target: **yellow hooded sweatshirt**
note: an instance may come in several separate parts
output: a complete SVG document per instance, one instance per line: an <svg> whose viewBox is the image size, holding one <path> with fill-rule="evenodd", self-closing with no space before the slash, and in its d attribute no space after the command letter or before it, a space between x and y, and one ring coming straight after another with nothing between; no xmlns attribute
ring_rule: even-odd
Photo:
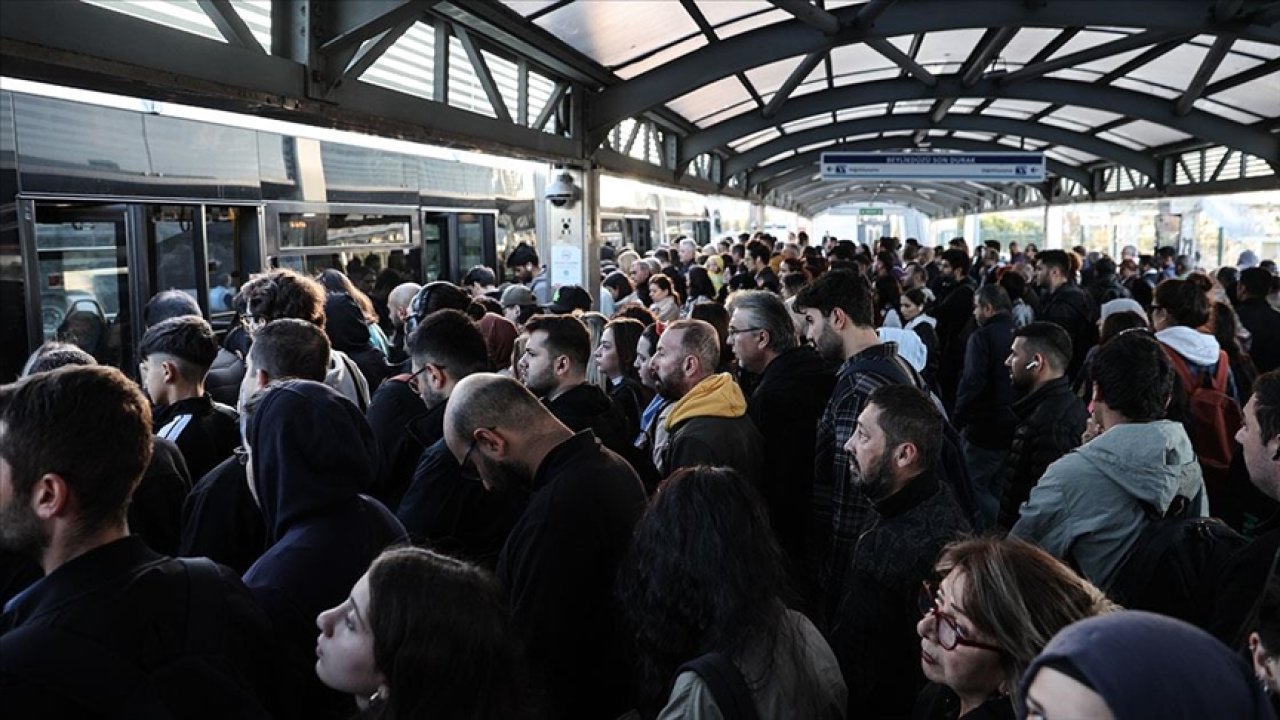
<svg viewBox="0 0 1280 720"><path fill-rule="evenodd" d="M687 420L699 417L715 417L734 418L744 416L747 406L747 401L739 386L728 372L708 376L697 384L673 406L666 419L666 427L668 431Z"/></svg>

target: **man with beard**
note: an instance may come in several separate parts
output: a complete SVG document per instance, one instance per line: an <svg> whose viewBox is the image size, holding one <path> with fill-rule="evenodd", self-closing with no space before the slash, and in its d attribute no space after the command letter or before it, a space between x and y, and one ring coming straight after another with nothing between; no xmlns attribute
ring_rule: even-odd
<svg viewBox="0 0 1280 720"><path fill-rule="evenodd" d="M515 283L526 285L535 298L538 305L545 306L551 303L551 286L548 269L540 265L538 253L533 247L521 241L507 257L506 266L513 272Z"/></svg>
<svg viewBox="0 0 1280 720"><path fill-rule="evenodd" d="M473 467L486 488L530 493L529 503L507 539L498 560L497 577L508 594L513 624L523 643L530 664L547 693L547 716L565 718L616 717L633 706L632 665L612 590L618 566L646 502L639 477L622 458L600 445L589 429L574 434L517 381L492 374L474 374L455 385L445 415L445 439L451 453L465 469Z"/></svg>
<svg viewBox="0 0 1280 720"><path fill-rule="evenodd" d="M261 703L275 694L270 624L235 574L206 560L182 561L157 554L128 532L126 509L152 454L150 405L136 386L115 368L77 366L41 373L0 389L0 548L21 553L38 562L46 575L7 603L0 618L0 712L5 717L130 717L159 715L198 718L267 716Z"/></svg>
<svg viewBox="0 0 1280 720"><path fill-rule="evenodd" d="M1034 322L1014 332L1011 350L1005 362L1013 387L1022 396L1011 405L1017 421L1007 462L1008 482L1001 502L999 524L1004 529L1011 528L1017 521L1020 507L1050 464L1080 445L1089 413L1072 390L1065 373L1073 353L1070 336L1060 326L1045 322Z"/></svg>
<svg viewBox="0 0 1280 720"><path fill-rule="evenodd" d="M922 388L924 380L898 355L895 343L881 343L874 325L874 307L870 288L866 281L851 271L835 270L822 275L797 295L794 310L803 314L805 335L825 361L840 364L833 392L819 420L816 433L813 488L814 518L813 556L816 562L814 610L820 627L829 622L844 591L849 557L857 539L873 518L873 508L856 488L856 478L850 467L851 458L845 449L871 393L879 387L910 381Z"/></svg>
<svg viewBox="0 0 1280 720"><path fill-rule="evenodd" d="M665 421L669 439L657 460L660 475L668 476L677 469L703 465L731 467L757 487L761 484L764 440L747 413L747 400L730 373L714 373L719 362L720 346L719 335L711 324L701 320L680 320L671 324L660 337L651 364L658 392L673 404Z"/></svg>
<svg viewBox="0 0 1280 720"><path fill-rule="evenodd" d="M918 692L924 683L915 628L920 615L917 602L923 582L934 577L934 563L943 547L969 530L968 522L946 483L941 482L936 472L942 444L943 420L933 401L917 388L893 384L875 389L857 419L856 429L845 445L857 489L874 507L876 525L860 537L849 559L848 578L830 636L848 686L848 717L909 717Z"/></svg>

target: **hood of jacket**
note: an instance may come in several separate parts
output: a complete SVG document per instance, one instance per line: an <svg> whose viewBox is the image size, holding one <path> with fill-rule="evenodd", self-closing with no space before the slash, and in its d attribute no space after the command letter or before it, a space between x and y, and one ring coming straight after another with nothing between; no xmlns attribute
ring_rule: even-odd
<svg viewBox="0 0 1280 720"><path fill-rule="evenodd" d="M311 517L343 506L371 486L378 463L376 444L370 427L355 405L328 386L305 380L289 380L271 386L262 398L248 423L246 438L251 449L253 482L266 523L268 542L275 543L293 526Z"/></svg>
<svg viewBox="0 0 1280 720"><path fill-rule="evenodd" d="M1176 496L1183 495L1194 500L1203 488L1202 474L1189 437L1180 423L1166 420L1144 423L1127 423L1113 426L1077 451L1081 459L1089 463L1096 472L1106 477L1138 500L1154 506L1163 514Z"/></svg>
<svg viewBox="0 0 1280 720"><path fill-rule="evenodd" d="M905 325L903 329L913 330L918 324L926 324L936 329L937 321L934 317L924 313L922 313Z"/></svg>
<svg viewBox="0 0 1280 720"><path fill-rule="evenodd" d="M684 421L698 417L736 418L745 415L747 404L745 397L738 385L729 373L720 373L705 378L691 389L686 395L674 404L666 420L666 428L670 430Z"/></svg>
<svg viewBox="0 0 1280 720"><path fill-rule="evenodd" d="M344 293L329 293L326 299L324 331L330 340L332 348L344 352L357 352L371 347L371 335L363 314L358 304L349 296Z"/></svg>
<svg viewBox="0 0 1280 720"><path fill-rule="evenodd" d="M928 357L928 350L920 336L914 330L898 328L882 327L876 331L883 343L892 343L896 345L898 355L908 362L917 372L922 372L926 368Z"/></svg>
<svg viewBox="0 0 1280 720"><path fill-rule="evenodd" d="M1216 338L1212 335L1200 332L1193 328L1182 326L1173 326L1157 332L1155 336L1157 340L1173 349L1190 363L1202 366L1208 366L1216 364L1219 360L1221 348Z"/></svg>

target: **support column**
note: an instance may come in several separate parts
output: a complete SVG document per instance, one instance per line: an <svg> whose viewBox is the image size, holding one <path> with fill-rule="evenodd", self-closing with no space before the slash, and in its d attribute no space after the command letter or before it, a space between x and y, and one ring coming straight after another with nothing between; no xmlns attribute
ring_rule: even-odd
<svg viewBox="0 0 1280 720"><path fill-rule="evenodd" d="M553 290L565 285L579 285L586 289L597 304L599 295L599 250L600 246L599 221L599 171L594 169L564 168L551 168L541 200L546 220L545 231L540 244L545 251ZM555 188L564 188L568 184L573 190L572 200L551 201L547 195Z"/></svg>
<svg viewBox="0 0 1280 720"><path fill-rule="evenodd" d="M1044 232L1045 238L1044 249L1062 249L1063 245L1062 221L1063 217L1063 205L1050 205L1045 207Z"/></svg>

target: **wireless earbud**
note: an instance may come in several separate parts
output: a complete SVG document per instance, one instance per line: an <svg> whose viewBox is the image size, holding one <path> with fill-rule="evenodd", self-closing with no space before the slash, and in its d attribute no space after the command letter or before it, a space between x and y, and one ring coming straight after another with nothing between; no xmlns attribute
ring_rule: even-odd
<svg viewBox="0 0 1280 720"><path fill-rule="evenodd" d="M1025 369L1029 371L1039 367L1041 362L1037 360L1033 360L1026 365Z"/></svg>

